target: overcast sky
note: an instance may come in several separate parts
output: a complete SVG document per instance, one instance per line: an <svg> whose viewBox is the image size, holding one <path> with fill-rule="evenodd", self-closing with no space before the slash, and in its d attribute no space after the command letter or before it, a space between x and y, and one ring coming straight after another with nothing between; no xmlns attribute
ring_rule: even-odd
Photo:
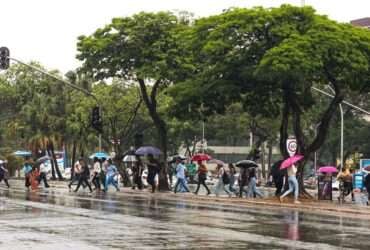
<svg viewBox="0 0 370 250"><path fill-rule="evenodd" d="M0 46L8 46L12 56L23 61L37 60L49 69L58 69L64 72L77 67L80 63L75 59L77 36L82 35L89 35L97 29L109 23L113 17L128 16L141 11L180 10L186 10L194 13L197 17L220 13L224 9L231 7L245 7L262 6L267 7L278 6L284 3L288 3L301 6L302 0L193 0L6 0L0 2ZM331 18L343 22L347 22L353 19L370 16L370 0L305 0L306 5L311 5L321 14L327 15Z"/></svg>

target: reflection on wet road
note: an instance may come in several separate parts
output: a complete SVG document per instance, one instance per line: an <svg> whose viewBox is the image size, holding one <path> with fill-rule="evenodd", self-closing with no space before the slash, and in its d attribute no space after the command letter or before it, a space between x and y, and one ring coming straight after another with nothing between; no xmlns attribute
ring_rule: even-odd
<svg viewBox="0 0 370 250"><path fill-rule="evenodd" d="M10 190L0 189L0 249L128 249L351 249L370 249L370 220L348 219L336 216L326 216L295 211L284 208L274 209L265 209L260 206L242 207L181 200L181 196L177 199L160 198L155 195L136 195L121 193L96 194L88 195L87 193L73 194L64 189L41 190L37 192L26 192L21 186Z"/></svg>

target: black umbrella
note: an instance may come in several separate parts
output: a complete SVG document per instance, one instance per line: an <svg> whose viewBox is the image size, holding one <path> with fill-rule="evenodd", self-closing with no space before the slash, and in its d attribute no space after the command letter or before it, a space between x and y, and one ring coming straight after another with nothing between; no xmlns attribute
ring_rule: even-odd
<svg viewBox="0 0 370 250"><path fill-rule="evenodd" d="M258 167L257 163L251 160L242 160L236 163L236 165L237 167L242 168L256 168Z"/></svg>

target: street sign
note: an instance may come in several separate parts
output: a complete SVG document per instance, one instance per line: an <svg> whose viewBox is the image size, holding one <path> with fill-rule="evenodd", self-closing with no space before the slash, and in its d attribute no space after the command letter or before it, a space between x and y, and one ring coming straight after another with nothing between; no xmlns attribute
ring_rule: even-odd
<svg viewBox="0 0 370 250"><path fill-rule="evenodd" d="M360 159L360 171L363 171L364 168L368 166L370 166L370 159Z"/></svg>
<svg viewBox="0 0 370 250"><path fill-rule="evenodd" d="M297 142L295 138L291 138L287 139L286 143L287 149L289 156L291 156L295 155L297 148Z"/></svg>

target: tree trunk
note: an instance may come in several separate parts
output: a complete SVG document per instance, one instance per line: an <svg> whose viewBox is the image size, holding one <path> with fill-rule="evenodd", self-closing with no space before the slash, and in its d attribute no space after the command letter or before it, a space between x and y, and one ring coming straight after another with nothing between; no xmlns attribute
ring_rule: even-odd
<svg viewBox="0 0 370 250"><path fill-rule="evenodd" d="M270 140L268 143L268 173L271 173L272 161L272 148L273 146Z"/></svg>
<svg viewBox="0 0 370 250"><path fill-rule="evenodd" d="M72 153L72 160L71 171L71 175L70 180L72 180L74 175L74 166L76 159L77 144L76 140L73 140Z"/></svg>
<svg viewBox="0 0 370 250"><path fill-rule="evenodd" d="M163 159L160 170L159 177L159 190L166 191L170 190L167 175L167 130L165 121L161 118L157 111L157 104L156 99L157 91L161 80L156 81L153 86L149 97L149 95L145 83L144 79L138 79L142 97L156 128L158 132L159 137L160 145L163 155Z"/></svg>
<svg viewBox="0 0 370 250"><path fill-rule="evenodd" d="M266 167L265 152L265 143L266 142L262 143L261 152L261 159L262 175L263 177L266 181Z"/></svg>
<svg viewBox="0 0 370 250"><path fill-rule="evenodd" d="M52 175L51 179L54 180L56 180L55 169L55 165L53 164L55 164L53 160L49 161L51 162L51 171ZM46 150L48 154L48 156L51 156L52 157L51 151L48 143L47 148L47 150Z"/></svg>
<svg viewBox="0 0 370 250"><path fill-rule="evenodd" d="M56 172L59 180L64 180L63 176L62 176L58 166L54 150L54 147L53 142L50 142L50 149L52 156L52 160L54 161L55 167Z"/></svg>

